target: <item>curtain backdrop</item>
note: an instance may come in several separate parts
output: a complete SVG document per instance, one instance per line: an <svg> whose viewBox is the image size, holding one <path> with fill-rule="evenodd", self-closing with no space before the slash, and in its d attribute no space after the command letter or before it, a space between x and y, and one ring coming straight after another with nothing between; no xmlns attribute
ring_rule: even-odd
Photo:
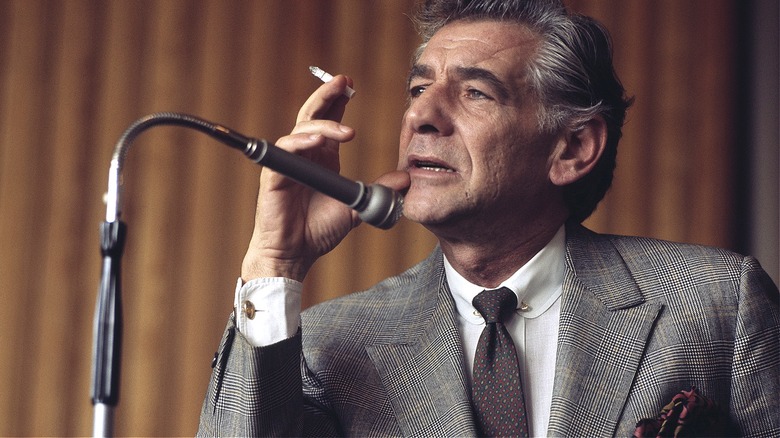
<svg viewBox="0 0 780 438"><path fill-rule="evenodd" d="M104 219L108 165L116 141L129 124L143 115L161 111L187 112L223 124L245 134L274 140L291 130L298 108L319 83L306 69L310 64L353 77L357 91L344 121L357 129L357 139L343 146L342 174L368 182L395 166L400 117L406 104L405 81L410 55L419 42L408 16L413 0L59 0L0 0L0 383L0 435L87 435L91 433L90 379L93 312L100 270L98 223ZM131 148L125 167L124 221L129 225L122 270L125 326L120 402L116 412L116 434L139 436L192 436L211 370L209 366L232 305L233 290L252 227L259 169L237 152L183 128L161 127L143 133ZM613 32L617 70L636 101L628 116L613 190L587 224L598 231L635 234L736 248L742 244L739 232L742 142L739 123L738 0L571 0L572 9L598 17ZM404 221L388 232L362 226L320 262L306 282L305 306L367 287L420 261L436 242L423 228Z"/></svg>

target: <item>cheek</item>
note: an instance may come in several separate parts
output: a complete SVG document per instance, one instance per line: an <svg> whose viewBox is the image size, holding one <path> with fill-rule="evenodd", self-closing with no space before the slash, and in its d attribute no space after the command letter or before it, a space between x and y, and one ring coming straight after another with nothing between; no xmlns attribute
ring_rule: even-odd
<svg viewBox="0 0 780 438"><path fill-rule="evenodd" d="M484 182L487 186L494 187L496 192L503 192L515 190L523 190L528 187L543 184L548 179L549 157L549 145L541 138L536 137L532 138L515 134L501 137L493 137L487 140L492 143L485 143L483 152L477 155L480 157L480 164L475 171L475 177Z"/></svg>
<svg viewBox="0 0 780 438"><path fill-rule="evenodd" d="M397 170L405 170L406 165L405 160L406 143L404 143L402 139L398 149Z"/></svg>
<svg viewBox="0 0 780 438"><path fill-rule="evenodd" d="M466 142L470 146L468 152L473 163L473 172L478 179L489 180L499 180L511 172L511 168L520 165L523 158L524 140L504 123L493 121L489 123L489 128L478 132L471 132Z"/></svg>
<svg viewBox="0 0 780 438"><path fill-rule="evenodd" d="M402 131L399 139L397 169L400 170L404 170L406 166L406 153L408 148L409 142L409 137L405 136Z"/></svg>
<svg viewBox="0 0 780 438"><path fill-rule="evenodd" d="M398 156L398 160L399 168L403 164L404 158L413 134L412 130L409 127L406 119L408 110L404 114L401 123L399 138Z"/></svg>

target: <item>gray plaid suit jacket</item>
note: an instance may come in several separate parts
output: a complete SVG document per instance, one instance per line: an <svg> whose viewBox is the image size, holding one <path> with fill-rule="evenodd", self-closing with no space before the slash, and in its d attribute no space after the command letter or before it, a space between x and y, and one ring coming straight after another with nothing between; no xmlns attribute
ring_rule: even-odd
<svg viewBox="0 0 780 438"><path fill-rule="evenodd" d="M717 249L638 238L597 235L577 225L567 226L567 250L554 387L548 436L630 436L638 419L654 416L679 391L693 386L728 410L745 436L780 436L780 307L777 288L754 259ZM367 291L336 299L308 309L302 316L302 331L295 337L265 348L251 348L230 321L221 342L201 416L199 435L362 436L473 436L475 432L461 344L455 320L455 306L444 280L442 256L438 247L429 258L405 273L386 280Z"/></svg>

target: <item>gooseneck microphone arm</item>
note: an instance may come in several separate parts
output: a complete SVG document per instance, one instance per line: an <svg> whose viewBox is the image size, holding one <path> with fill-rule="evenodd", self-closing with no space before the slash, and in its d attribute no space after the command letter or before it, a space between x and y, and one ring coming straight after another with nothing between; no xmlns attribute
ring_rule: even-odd
<svg viewBox="0 0 780 438"><path fill-rule="evenodd" d="M130 144L142 132L157 125L171 125L192 128L207 134L225 144L242 152L252 161L276 171L296 181L337 200L356 210L363 221L382 229L390 229L401 216L403 199L399 193L387 187L376 184L368 186L358 181L352 181L307 159L290 153L264 140L247 137L223 126L187 114L173 113L158 113L141 118L128 127L118 141L109 167L108 190L105 197L106 207L106 220L100 227L102 270L94 319L93 334L92 402L95 409L94 413L93 436L111 436L113 432L113 409L118 403L122 325L120 267L127 227L121 220L121 180L123 166Z"/></svg>
<svg viewBox="0 0 780 438"><path fill-rule="evenodd" d="M403 199L400 194L384 186L376 184L368 186L359 181L352 181L311 161L283 150L265 140L247 137L226 127L206 121L190 115L175 113L157 113L140 119L128 128L118 142L111 162L107 200L107 221L111 222L119 216L121 199L120 186L121 170L130 144L134 138L144 130L157 125L175 125L189 127L205 133L231 147L239 150L254 162L274 170L317 191L342 202L359 213L359 217L365 222L382 229L388 229L394 225L401 216Z"/></svg>

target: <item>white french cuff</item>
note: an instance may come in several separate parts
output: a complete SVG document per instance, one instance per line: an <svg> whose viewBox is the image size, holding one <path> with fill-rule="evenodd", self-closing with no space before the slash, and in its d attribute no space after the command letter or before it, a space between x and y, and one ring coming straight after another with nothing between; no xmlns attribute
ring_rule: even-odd
<svg viewBox="0 0 780 438"><path fill-rule="evenodd" d="M259 347L271 345L294 336L298 330L300 323L301 297L303 286L300 282L286 278L277 277L253 279L245 283L239 278L237 282L234 301L234 313L238 330L247 340L251 345Z"/></svg>

